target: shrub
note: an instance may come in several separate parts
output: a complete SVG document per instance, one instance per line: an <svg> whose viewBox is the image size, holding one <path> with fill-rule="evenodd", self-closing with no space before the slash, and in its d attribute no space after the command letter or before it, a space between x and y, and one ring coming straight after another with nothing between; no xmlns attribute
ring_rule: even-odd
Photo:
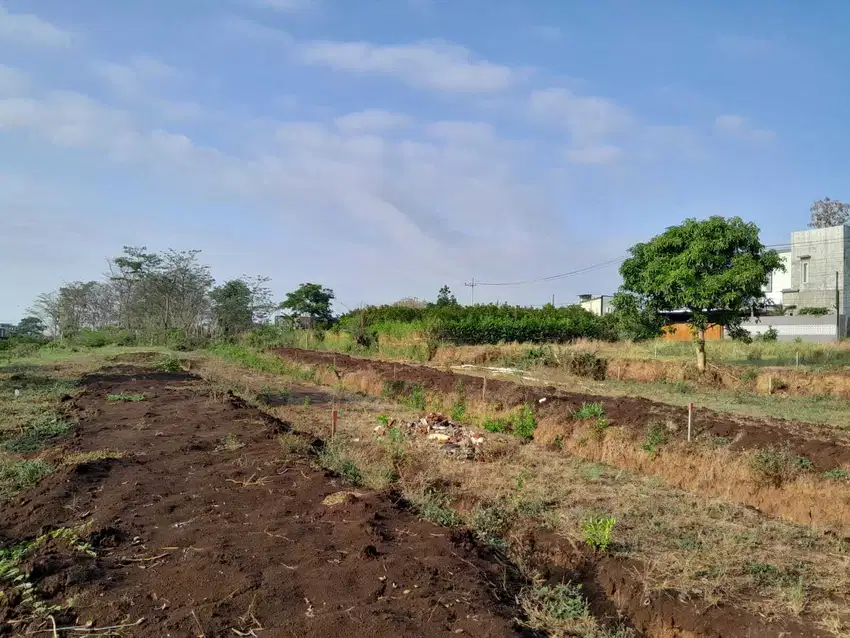
<svg viewBox="0 0 850 638"><path fill-rule="evenodd" d="M581 377L590 378L600 381L605 380L607 373L607 360L590 353L573 353L569 359L568 368L571 374Z"/></svg>
<svg viewBox="0 0 850 638"><path fill-rule="evenodd" d="M536 428L537 424L535 417L531 408L528 404L524 404L512 418L512 431L515 436L526 439L531 439Z"/></svg>
<svg viewBox="0 0 850 638"><path fill-rule="evenodd" d="M145 394L111 394L106 397L107 402L138 402L146 400L147 398Z"/></svg>
<svg viewBox="0 0 850 638"><path fill-rule="evenodd" d="M582 529L584 534L585 542L598 551L603 552L607 551L613 540L613 531L616 521L615 517L607 517L599 516L585 519L582 524Z"/></svg>
<svg viewBox="0 0 850 638"><path fill-rule="evenodd" d="M828 315L831 311L827 308L823 307L802 307L797 312L798 315L823 316Z"/></svg>
<svg viewBox="0 0 850 638"><path fill-rule="evenodd" d="M750 469L755 479L759 483L771 485L777 487L795 478L802 472L813 468L813 464L808 458L795 456L788 448L768 447L757 450L750 458Z"/></svg>
<svg viewBox="0 0 850 638"><path fill-rule="evenodd" d="M182 364L180 359L172 355L170 355L159 363L157 367L160 371L172 373L177 373L182 371Z"/></svg>
<svg viewBox="0 0 850 638"><path fill-rule="evenodd" d="M757 340L763 342L774 342L778 340L778 331L774 327L770 326L767 330L758 335Z"/></svg>
<svg viewBox="0 0 850 638"><path fill-rule="evenodd" d="M668 432L666 426L661 423L654 423L649 425L646 431L643 444L641 448L648 452L652 457L657 451L658 447L668 442Z"/></svg>
<svg viewBox="0 0 850 638"><path fill-rule="evenodd" d="M421 384L415 383L410 388L406 398L404 399L404 403L409 407L415 410L423 411L426 409L427 403L424 389Z"/></svg>
<svg viewBox="0 0 850 638"><path fill-rule="evenodd" d="M493 418L487 418L484 420L483 425L484 429L491 432L496 433L501 433L506 431L508 423L505 419Z"/></svg>

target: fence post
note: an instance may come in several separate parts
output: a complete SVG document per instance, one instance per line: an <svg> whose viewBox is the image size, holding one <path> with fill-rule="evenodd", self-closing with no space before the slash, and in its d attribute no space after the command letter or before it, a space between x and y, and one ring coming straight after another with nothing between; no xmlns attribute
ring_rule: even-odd
<svg viewBox="0 0 850 638"><path fill-rule="evenodd" d="M694 403L689 401L688 408L688 422L687 439L688 443L692 441L692 419L693 415Z"/></svg>

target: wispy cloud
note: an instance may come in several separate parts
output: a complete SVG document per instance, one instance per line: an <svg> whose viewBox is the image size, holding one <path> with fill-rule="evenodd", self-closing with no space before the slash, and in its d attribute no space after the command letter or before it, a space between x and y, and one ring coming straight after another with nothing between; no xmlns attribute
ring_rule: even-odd
<svg viewBox="0 0 850 638"><path fill-rule="evenodd" d="M334 123L341 130L347 132L374 131L385 131L409 126L413 120L409 115L378 109L370 109L348 114L335 118Z"/></svg>
<svg viewBox="0 0 850 638"><path fill-rule="evenodd" d="M33 14L19 13L12 13L0 5L0 46L6 43L32 47L53 48L66 48L72 46L76 35L69 31L60 28L44 20Z"/></svg>
<svg viewBox="0 0 850 638"><path fill-rule="evenodd" d="M145 55L136 55L126 64L99 62L94 65L95 73L107 82L113 90L121 96L127 98L136 98L149 92L153 85L178 78L180 74L177 69L153 57Z"/></svg>
<svg viewBox="0 0 850 638"><path fill-rule="evenodd" d="M574 142L584 145L627 130L633 121L628 111L609 99L593 96L580 96L565 88L549 88L531 92L530 105L532 114L565 130Z"/></svg>
<svg viewBox="0 0 850 638"><path fill-rule="evenodd" d="M9 95L19 95L27 91L30 84L30 79L28 74L19 69L0 64L0 96Z"/></svg>
<svg viewBox="0 0 850 638"><path fill-rule="evenodd" d="M396 77L410 86L459 93L487 93L500 91L508 88L518 80L518 73L510 67L475 58L469 49L439 41L422 42L408 45L383 46L365 42L311 41L300 46L300 59L307 64L328 67L345 72L382 74Z"/></svg>
<svg viewBox="0 0 850 638"><path fill-rule="evenodd" d="M770 130L757 128L745 117L738 115L727 114L718 116L715 121L715 131L720 134L742 140L753 142L768 142L776 139L776 134Z"/></svg>
<svg viewBox="0 0 850 638"><path fill-rule="evenodd" d="M608 164L612 163L619 159L623 153L622 149L616 146L603 144L600 145L576 148L567 148L566 154L567 161L573 164L595 165Z"/></svg>
<svg viewBox="0 0 850 638"><path fill-rule="evenodd" d="M253 4L258 7L264 8L287 13L303 12L315 9L319 6L321 0L252 0Z"/></svg>

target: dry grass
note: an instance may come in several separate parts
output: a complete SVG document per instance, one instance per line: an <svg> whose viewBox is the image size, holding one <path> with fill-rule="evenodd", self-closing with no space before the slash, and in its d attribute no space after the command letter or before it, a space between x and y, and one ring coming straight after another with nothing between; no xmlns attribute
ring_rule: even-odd
<svg viewBox="0 0 850 638"><path fill-rule="evenodd" d="M506 446L493 441L504 441L506 437L488 435L486 447L509 452L486 455L486 462L461 462L418 440L405 443L403 465L391 463L393 452L373 431L379 414L408 418L413 413L373 399L345 406L340 420L339 451L363 473L374 467L374 475L383 479L383 488L392 483L387 468L401 469L396 483L410 499L430 508L429 518L450 523L459 515L482 526L481 521L492 521L495 504L510 512L502 537L510 539L514 527L536 521L577 545L584 542L582 522L593 516L615 516L614 543L609 551L644 565L639 575L649 592L672 588L708 604L735 603L766 615L803 615L823 619L840 636L850 593L850 555L846 543L835 535L822 533L810 527L770 519L747 507L714 500L707 500L665 485L657 477L642 477L607 463L634 464L636 470L653 472L673 483L690 474L703 491L723 498L736 482L752 481L745 457L724 450L707 450L712 464L698 454L682 454L663 448L653 458L612 427L600 441L588 437L584 445L581 429L587 422L562 435L562 451L512 442ZM799 511L801 501L818 502L820 487L799 477L793 494L785 496L767 488L752 494L762 505ZM322 436L329 434L323 408L291 406L264 408L295 423L298 428ZM276 377L211 360L201 366L205 373L228 377L232 383L273 384ZM343 380L346 389L376 394L384 385L376 375L365 373L346 375ZM474 418L489 408L471 401L466 410ZM556 424L539 425L542 438L556 436ZM573 450L602 462L587 462L564 453ZM832 510L840 498L832 493ZM381 479L368 486L382 487Z"/></svg>

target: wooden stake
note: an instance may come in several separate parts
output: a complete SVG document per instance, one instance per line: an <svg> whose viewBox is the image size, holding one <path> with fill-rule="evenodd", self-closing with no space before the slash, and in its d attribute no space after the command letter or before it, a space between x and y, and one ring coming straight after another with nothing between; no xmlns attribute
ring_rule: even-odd
<svg viewBox="0 0 850 638"><path fill-rule="evenodd" d="M484 376L483 384L482 389L482 401L485 401L486 399L487 380L487 376Z"/></svg>
<svg viewBox="0 0 850 638"><path fill-rule="evenodd" d="M693 415L694 403L689 401L688 410L688 423L687 438L688 442L692 442L692 419Z"/></svg>
<svg viewBox="0 0 850 638"><path fill-rule="evenodd" d="M773 378L771 374L768 378L768 391L769 395L772 395L773 389Z"/></svg>
<svg viewBox="0 0 850 638"><path fill-rule="evenodd" d="M337 409L333 409L332 412L332 426L331 437L334 438L336 433L338 416L338 412Z"/></svg>

